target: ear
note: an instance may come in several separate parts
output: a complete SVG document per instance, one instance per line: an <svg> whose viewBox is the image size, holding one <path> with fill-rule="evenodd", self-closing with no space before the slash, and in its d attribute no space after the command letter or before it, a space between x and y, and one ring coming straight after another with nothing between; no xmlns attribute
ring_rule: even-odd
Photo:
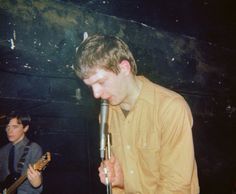
<svg viewBox="0 0 236 194"><path fill-rule="evenodd" d="M29 127L29 125L28 125L24 127L24 133L26 133L28 131Z"/></svg>
<svg viewBox="0 0 236 194"><path fill-rule="evenodd" d="M121 72L123 72L128 75L130 73L131 69L131 67L129 61L125 60L122 60L120 64L119 65Z"/></svg>

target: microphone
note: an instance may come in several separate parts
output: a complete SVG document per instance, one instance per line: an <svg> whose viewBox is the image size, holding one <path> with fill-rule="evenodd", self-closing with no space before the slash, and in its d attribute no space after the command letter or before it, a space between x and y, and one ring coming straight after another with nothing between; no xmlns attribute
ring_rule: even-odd
<svg viewBox="0 0 236 194"><path fill-rule="evenodd" d="M105 158L106 137L108 125L107 123L108 117L108 106L109 108L108 102L107 100L101 99L100 116L100 120L101 118L100 123L100 156L103 161Z"/></svg>

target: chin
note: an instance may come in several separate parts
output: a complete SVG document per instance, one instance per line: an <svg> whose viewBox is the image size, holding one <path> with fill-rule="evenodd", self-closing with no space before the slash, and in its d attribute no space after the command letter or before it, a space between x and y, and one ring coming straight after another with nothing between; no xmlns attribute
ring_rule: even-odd
<svg viewBox="0 0 236 194"><path fill-rule="evenodd" d="M111 101L110 99L109 104L113 106L117 106L120 105L120 102L112 100Z"/></svg>
<svg viewBox="0 0 236 194"><path fill-rule="evenodd" d="M8 138L9 142L14 142L16 140L12 138Z"/></svg>

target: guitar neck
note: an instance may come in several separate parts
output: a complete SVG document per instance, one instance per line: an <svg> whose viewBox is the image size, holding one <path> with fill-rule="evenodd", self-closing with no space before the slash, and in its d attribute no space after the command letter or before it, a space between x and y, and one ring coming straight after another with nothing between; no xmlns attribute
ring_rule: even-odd
<svg viewBox="0 0 236 194"><path fill-rule="evenodd" d="M46 166L51 159L51 155L50 152L45 152L47 153L43 155L33 166L34 170L43 171ZM4 189L3 193L1 194L13 194L16 190L25 180L26 178L27 180L27 175L25 172L25 174L21 176L9 187Z"/></svg>
<svg viewBox="0 0 236 194"><path fill-rule="evenodd" d="M14 191L15 193L15 191L19 186L20 185L22 184L27 177L27 175L25 174L23 175L13 183L10 187L5 190L7 191L3 193L6 194L12 194Z"/></svg>

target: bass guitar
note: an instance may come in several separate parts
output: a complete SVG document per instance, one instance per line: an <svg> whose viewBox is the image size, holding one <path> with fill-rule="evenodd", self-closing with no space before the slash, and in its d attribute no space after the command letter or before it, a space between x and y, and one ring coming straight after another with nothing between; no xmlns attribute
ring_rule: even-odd
<svg viewBox="0 0 236 194"><path fill-rule="evenodd" d="M3 188L0 192L0 194L14 194L16 190L27 178L27 174L26 173L20 176L19 174L17 174L9 175L1 185L2 185L1 188ZM50 152L46 152L34 165L33 163L33 168L36 170L40 171L44 170L49 162L50 160L51 162L51 156Z"/></svg>

